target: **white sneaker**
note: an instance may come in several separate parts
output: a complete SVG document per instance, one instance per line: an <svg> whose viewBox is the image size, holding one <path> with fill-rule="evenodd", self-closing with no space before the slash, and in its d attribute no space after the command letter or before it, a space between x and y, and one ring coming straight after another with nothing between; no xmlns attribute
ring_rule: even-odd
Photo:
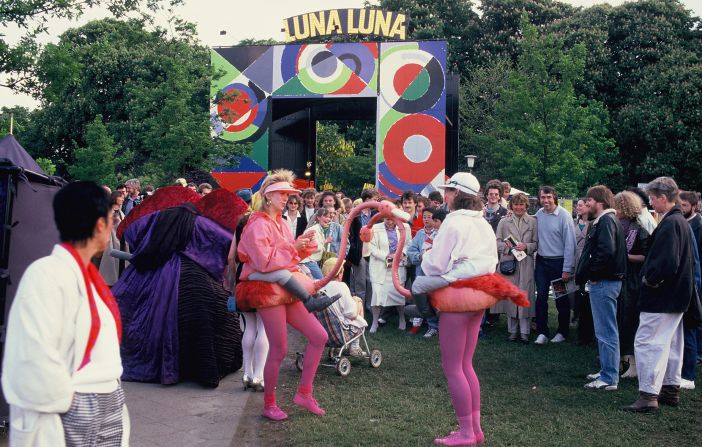
<svg viewBox="0 0 702 447"><path fill-rule="evenodd" d="M681 378L680 388L682 389L693 390L695 389L695 385L694 381Z"/></svg>
<svg viewBox="0 0 702 447"><path fill-rule="evenodd" d="M600 372L595 373L589 374L586 377L586 379L591 380L591 381L599 379L600 375L601 375Z"/></svg>
<svg viewBox="0 0 702 447"><path fill-rule="evenodd" d="M549 340L547 336L543 334L539 334L534 343L540 345L548 344Z"/></svg>
<svg viewBox="0 0 702 447"><path fill-rule="evenodd" d="M435 336L438 335L438 331L435 329L433 328L431 328L427 330L423 337L426 338L430 338Z"/></svg>
<svg viewBox="0 0 702 447"><path fill-rule="evenodd" d="M386 320L382 318L379 318L378 320L378 324L382 325L386 324Z"/></svg>
<svg viewBox="0 0 702 447"><path fill-rule="evenodd" d="M558 333L551 339L552 344L553 343L560 343L565 341L566 339L562 334Z"/></svg>
<svg viewBox="0 0 702 447"><path fill-rule="evenodd" d="M615 391L618 389L618 385L616 384L611 385L599 379L597 379L591 382L590 382L584 386L587 389L600 390L611 391Z"/></svg>

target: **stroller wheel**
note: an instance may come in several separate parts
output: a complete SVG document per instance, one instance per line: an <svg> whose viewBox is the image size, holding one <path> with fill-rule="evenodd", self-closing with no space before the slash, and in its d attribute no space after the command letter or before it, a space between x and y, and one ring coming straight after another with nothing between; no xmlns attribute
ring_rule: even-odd
<svg viewBox="0 0 702 447"><path fill-rule="evenodd" d="M351 370L351 363L349 359L345 357L341 357L338 362L336 368L337 371L340 376L345 377L349 375Z"/></svg>
<svg viewBox="0 0 702 447"><path fill-rule="evenodd" d="M369 358L369 362L372 368L377 368L381 365L382 361L382 354L380 350L375 349L370 352Z"/></svg>
<svg viewBox="0 0 702 447"><path fill-rule="evenodd" d="M298 353L296 353L296 359L295 364L298 371L302 371L303 370L304 362L304 354Z"/></svg>

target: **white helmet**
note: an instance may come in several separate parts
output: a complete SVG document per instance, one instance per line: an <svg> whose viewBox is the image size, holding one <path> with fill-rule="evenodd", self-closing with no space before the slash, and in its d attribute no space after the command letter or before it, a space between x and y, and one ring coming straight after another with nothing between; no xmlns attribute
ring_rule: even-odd
<svg viewBox="0 0 702 447"><path fill-rule="evenodd" d="M480 186L479 182L473 174L462 172L456 172L445 185L436 186L442 189L449 188L453 188L469 194L477 195L479 194Z"/></svg>

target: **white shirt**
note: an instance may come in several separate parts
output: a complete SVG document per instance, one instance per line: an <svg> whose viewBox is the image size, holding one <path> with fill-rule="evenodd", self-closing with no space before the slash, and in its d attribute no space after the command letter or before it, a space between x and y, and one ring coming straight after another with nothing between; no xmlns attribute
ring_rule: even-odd
<svg viewBox="0 0 702 447"><path fill-rule="evenodd" d="M441 276L449 282L495 272L498 259L494 233L491 226L482 216L482 211L464 210L457 210L448 214L433 242L433 247L424 254L421 267L425 275L432 276Z"/></svg>

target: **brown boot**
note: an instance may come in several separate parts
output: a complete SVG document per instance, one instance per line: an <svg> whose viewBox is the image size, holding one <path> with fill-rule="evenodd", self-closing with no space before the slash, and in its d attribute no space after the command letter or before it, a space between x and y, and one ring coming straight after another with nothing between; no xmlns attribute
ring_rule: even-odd
<svg viewBox="0 0 702 447"><path fill-rule="evenodd" d="M658 403L664 405L675 407L679 406L680 400L680 386L672 385L663 385L660 392L658 399Z"/></svg>
<svg viewBox="0 0 702 447"><path fill-rule="evenodd" d="M659 409L658 404L658 395L644 392L640 392L640 398L630 406L623 407L622 410L631 412L642 413L656 412Z"/></svg>

